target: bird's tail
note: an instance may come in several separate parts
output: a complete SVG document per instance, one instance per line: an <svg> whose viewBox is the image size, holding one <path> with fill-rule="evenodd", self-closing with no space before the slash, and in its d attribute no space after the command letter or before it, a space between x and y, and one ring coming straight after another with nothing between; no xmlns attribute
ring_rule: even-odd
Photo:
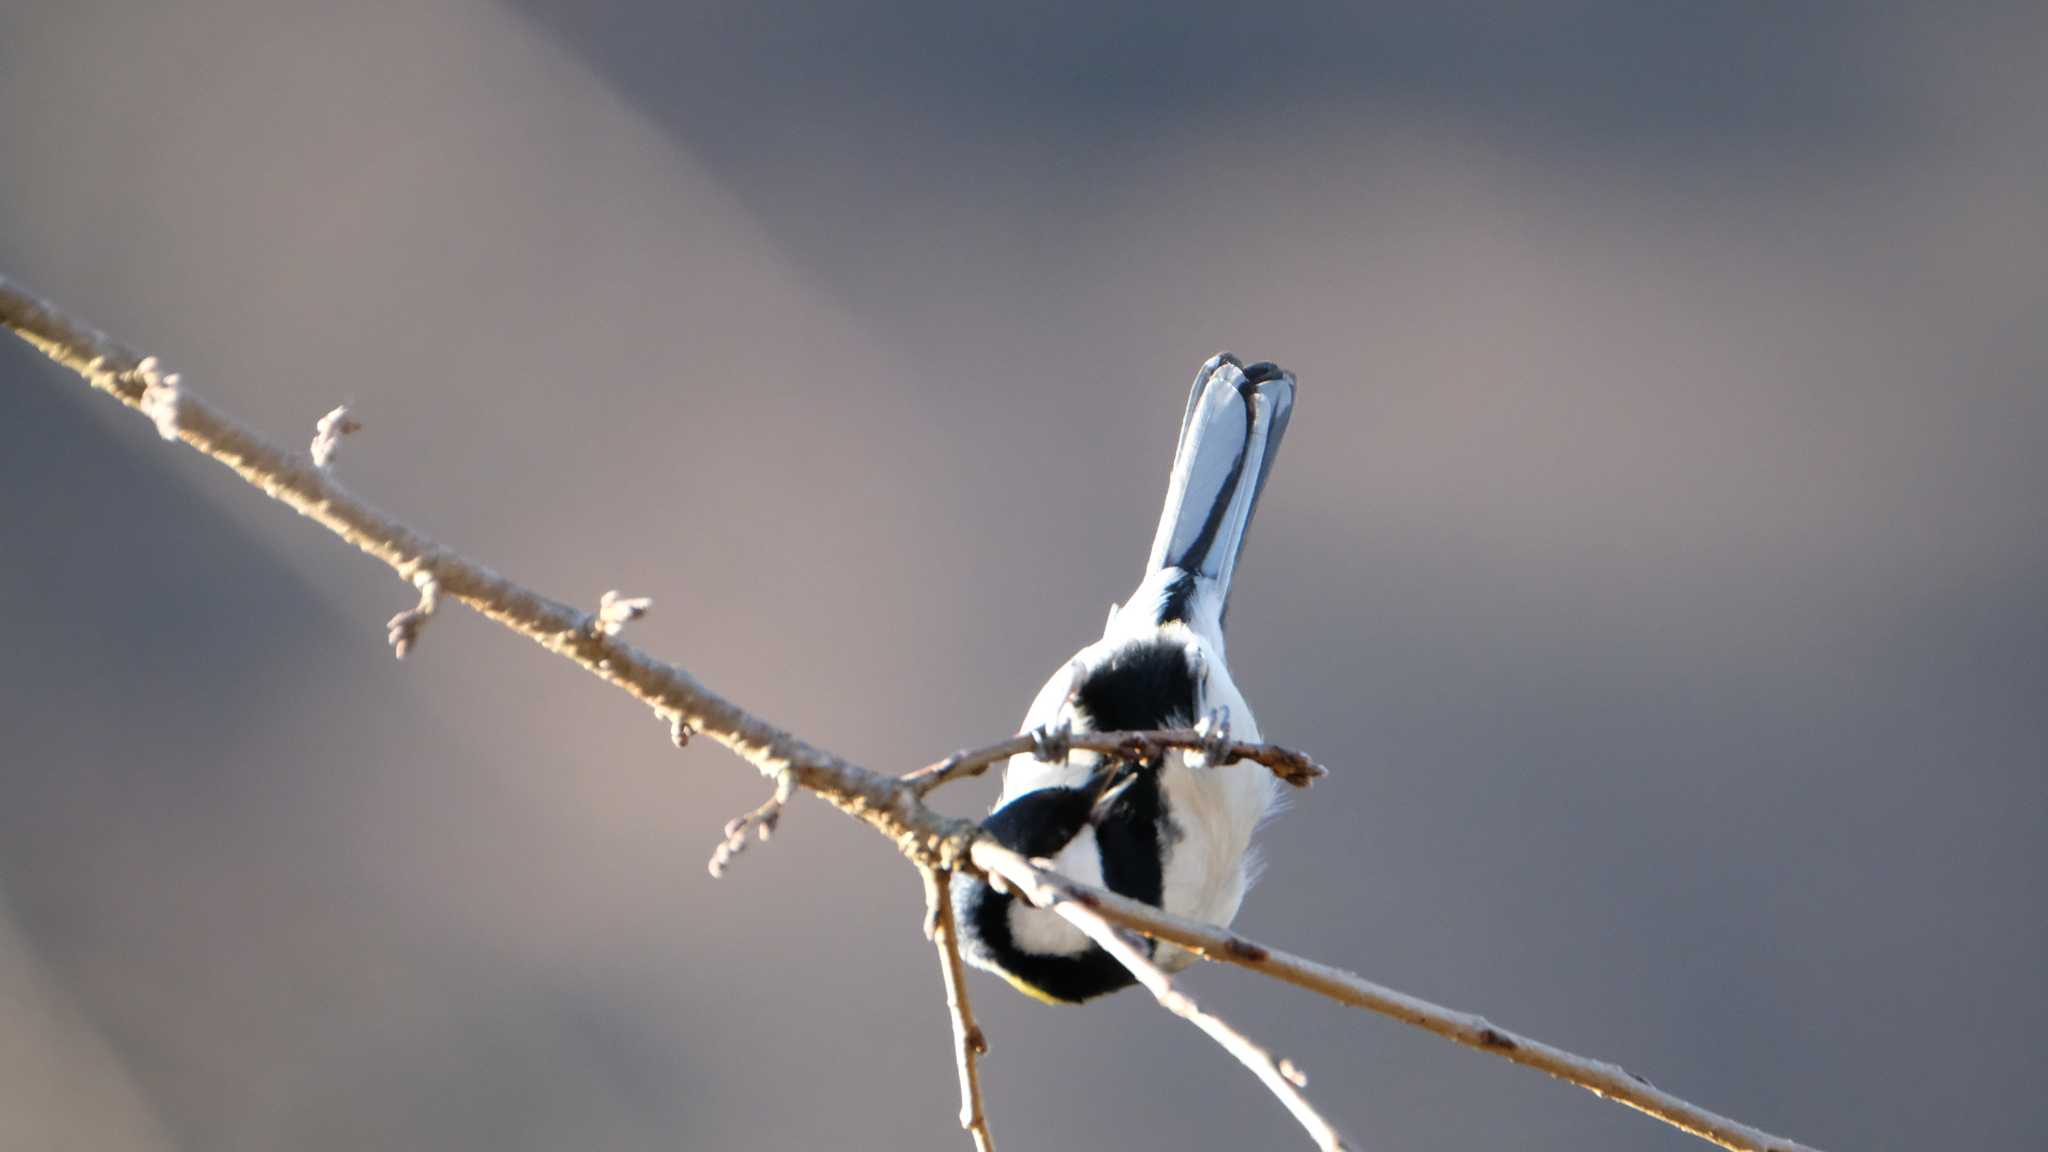
<svg viewBox="0 0 2048 1152"><path fill-rule="evenodd" d="M1150 557L1150 570L1173 568L1213 582L1218 601L1224 599L1259 496L1287 426L1293 402L1294 377L1268 361L1245 366L1227 352L1208 360L1193 382L1163 510Z"/></svg>

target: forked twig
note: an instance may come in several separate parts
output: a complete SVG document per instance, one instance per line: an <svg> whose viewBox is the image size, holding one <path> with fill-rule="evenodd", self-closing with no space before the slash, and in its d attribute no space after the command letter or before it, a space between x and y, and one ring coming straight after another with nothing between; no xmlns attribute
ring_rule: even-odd
<svg viewBox="0 0 2048 1152"><path fill-rule="evenodd" d="M1817 1152L1812 1147L1724 1117L1666 1091L1617 1064L1584 1057L1497 1026L1481 1015L1459 1011L1377 984L1354 973L1276 949L1218 926L1175 916L1151 905L1069 880L988 839L977 840L969 852L975 868L1029 893L1035 884L1073 892L1107 920L1149 937L1180 946L1206 959L1246 968L1347 1005L1381 1014L1452 1041L1546 1073L1628 1107L1731 1152Z"/></svg>
<svg viewBox="0 0 2048 1152"><path fill-rule="evenodd" d="M1175 987L1170 976L1137 945L1135 936L1104 913L1093 892L1055 878L1020 855L1000 848L984 854L977 844L976 861L996 864L990 870L1028 901L1067 920L1117 960L1153 995L1162 1007L1200 1028L1250 1071L1281 1101L1323 1152L1337 1152L1354 1148L1308 1099L1303 1090L1307 1078L1289 1061L1282 1060L1219 1018L1200 1008L1193 999Z"/></svg>

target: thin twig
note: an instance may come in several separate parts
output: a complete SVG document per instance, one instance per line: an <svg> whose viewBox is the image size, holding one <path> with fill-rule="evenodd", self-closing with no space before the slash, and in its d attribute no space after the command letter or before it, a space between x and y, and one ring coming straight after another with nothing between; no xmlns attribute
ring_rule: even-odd
<svg viewBox="0 0 2048 1152"><path fill-rule="evenodd" d="M1204 751L1216 743L1213 734L1196 729L1168 729L1147 731L1069 732L1064 737L1067 749L1130 760L1159 758L1168 749ZM993 765L1039 748L1038 738L1027 732L984 747L958 753L901 777L920 799L950 781L982 775ZM1327 774L1327 770L1303 753L1272 744L1226 742L1222 764L1248 759L1267 768L1275 777L1296 788L1304 788Z"/></svg>
<svg viewBox="0 0 2048 1152"><path fill-rule="evenodd" d="M1410 997L1334 968L1266 948L1215 926L1189 921L1099 889L1074 884L1004 849L971 822L944 816L923 805L922 793L934 787L873 772L805 741L717 694L687 671L586 626L590 614L538 594L444 547L358 498L304 456L277 448L192 394L137 354L0 277L0 323L99 390L152 417L160 434L172 435L236 472L254 486L412 580L428 573L441 592L623 690L664 718L719 742L772 780L789 773L796 788L808 790L881 833L916 863L944 870L963 867L1022 883L1058 884L1095 902L1089 906L1113 923L1397 1019L1567 1080L1735 1152L1813 1152L1796 1142L1764 1133L1668 1094L1614 1065L1593 1061L1496 1028L1481 1018ZM1027 735L960 758L964 762L984 755L980 768L1033 745Z"/></svg>
<svg viewBox="0 0 2048 1152"><path fill-rule="evenodd" d="M1279 1058L1220 1019L1202 1009L1188 996L1175 987L1170 977L1135 942L1135 936L1103 909L1096 894L1075 884L1056 882L1022 857L1012 854L997 873L1033 904L1051 911L1075 926L1118 961L1153 995L1162 1007L1196 1025L1253 1073L1283 1104L1324 1152L1339 1152L1353 1147L1303 1094L1306 1079L1292 1063Z"/></svg>
<svg viewBox="0 0 2048 1152"><path fill-rule="evenodd" d="M794 792L794 773L784 772L777 777L776 788L768 800L749 812L729 821L723 830L724 838L708 862L708 871L713 878L722 878L733 859L745 849L749 830L755 830L763 844L771 839L778 826L783 811Z"/></svg>
<svg viewBox="0 0 2048 1152"><path fill-rule="evenodd" d="M950 1014L961 1099L959 1124L971 1137L978 1152L994 1152L994 1142L982 1101L978 1061L988 1051L984 1033L975 1021L965 985L964 965L959 950L953 902L950 894L949 875L929 867L920 867L927 903L927 933L939 953L943 985Z"/></svg>

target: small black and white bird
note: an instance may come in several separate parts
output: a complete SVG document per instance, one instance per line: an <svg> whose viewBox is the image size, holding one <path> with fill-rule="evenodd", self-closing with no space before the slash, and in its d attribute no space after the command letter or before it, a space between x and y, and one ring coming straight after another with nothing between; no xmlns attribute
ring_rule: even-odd
<svg viewBox="0 0 2048 1152"><path fill-rule="evenodd" d="M1232 740L1258 741L1256 722L1226 668L1223 628L1229 586L1253 512L1289 421L1295 381L1268 361L1246 366L1226 352L1204 364L1193 382L1162 513L1144 578L1122 607L1112 606L1104 633L1047 682L1028 711L1021 732L1132 731L1226 724ZM982 827L1010 849L1049 860L1064 875L1194 919L1227 925L1238 909L1254 868L1250 837L1274 802L1276 783L1267 769L1249 762L1209 767L1201 754L1168 753L1156 762L1129 764L1078 751L1049 763L1027 752L1007 763L1001 797ZM991 888L983 879L961 872L953 880L961 943L968 962L998 974L1029 995L1053 1002L1079 1002L1134 983L1125 967L1058 916ZM1154 961L1172 971L1193 957L1172 945L1155 945Z"/></svg>

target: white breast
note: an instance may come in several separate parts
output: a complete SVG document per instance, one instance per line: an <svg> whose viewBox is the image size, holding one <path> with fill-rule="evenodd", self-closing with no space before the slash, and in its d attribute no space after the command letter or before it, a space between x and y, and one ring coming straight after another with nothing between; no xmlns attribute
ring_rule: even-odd
<svg viewBox="0 0 2048 1152"><path fill-rule="evenodd" d="M1276 783L1265 767L1246 761L1217 768L1189 767L1184 754L1171 755L1161 775L1169 813L1180 835L1165 855L1163 907L1174 914L1227 926L1234 918L1249 882L1250 842L1254 831L1273 803ZM1221 662L1210 665L1204 696L1204 710L1227 707L1232 737L1243 742L1260 739L1255 720ZM1173 969L1183 966L1192 958L1178 949L1162 947L1159 959Z"/></svg>

